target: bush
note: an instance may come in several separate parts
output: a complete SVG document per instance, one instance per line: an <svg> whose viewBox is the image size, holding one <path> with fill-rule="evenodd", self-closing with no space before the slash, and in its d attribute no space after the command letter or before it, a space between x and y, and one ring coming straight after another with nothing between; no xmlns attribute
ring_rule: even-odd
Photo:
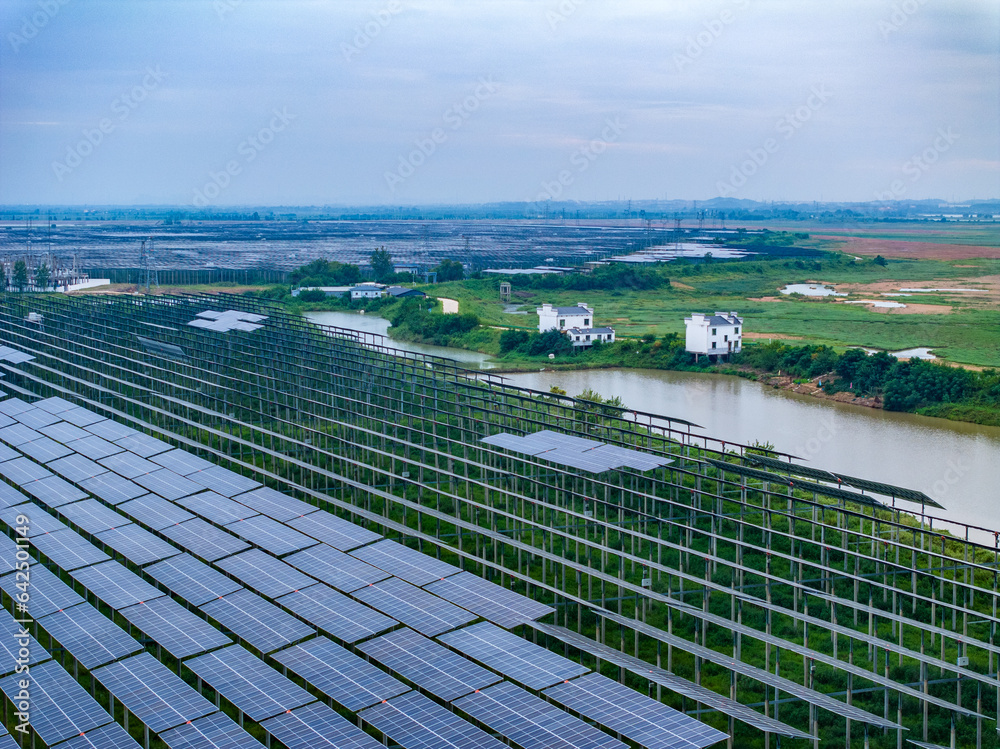
<svg viewBox="0 0 1000 749"><path fill-rule="evenodd" d="M528 343L530 336L527 331L515 330L506 330L501 333L499 343L501 353L506 353L512 351L521 347Z"/></svg>

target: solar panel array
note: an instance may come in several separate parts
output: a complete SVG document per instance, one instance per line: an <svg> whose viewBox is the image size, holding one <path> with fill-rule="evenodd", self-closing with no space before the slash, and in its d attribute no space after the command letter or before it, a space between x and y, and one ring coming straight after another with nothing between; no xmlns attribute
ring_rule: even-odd
<svg viewBox="0 0 1000 749"><path fill-rule="evenodd" d="M235 330L246 332L252 332L261 328L260 323L268 318L264 316L235 310L218 311L214 310L207 310L197 313L195 318L187 323L189 326L216 332L229 332Z"/></svg>
<svg viewBox="0 0 1000 749"><path fill-rule="evenodd" d="M652 454L549 430L543 430L524 436L502 433L483 438L480 442L591 473L601 473L605 471L627 467L643 472L667 465L672 461Z"/></svg>

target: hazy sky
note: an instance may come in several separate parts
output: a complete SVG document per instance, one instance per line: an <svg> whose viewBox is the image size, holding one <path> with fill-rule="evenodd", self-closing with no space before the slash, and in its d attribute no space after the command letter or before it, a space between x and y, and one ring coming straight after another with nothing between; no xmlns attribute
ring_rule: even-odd
<svg viewBox="0 0 1000 749"><path fill-rule="evenodd" d="M168 203L202 205L398 204L557 199L673 198L704 199L722 195L763 200L861 200L934 197L957 201L1000 196L1000 5L996 0L631 0L461 0L0 0L0 203Z"/></svg>

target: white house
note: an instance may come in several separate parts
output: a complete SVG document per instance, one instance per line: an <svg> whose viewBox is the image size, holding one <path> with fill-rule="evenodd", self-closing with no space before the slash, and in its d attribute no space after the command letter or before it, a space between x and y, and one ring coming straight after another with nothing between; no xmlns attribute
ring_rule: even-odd
<svg viewBox="0 0 1000 749"><path fill-rule="evenodd" d="M593 327L594 317L594 311L583 302L574 307L554 307L550 304L545 304L536 310L539 317L539 332L543 333L549 330L555 329L565 333L570 339L575 347L587 347L598 341L611 343L615 341L615 331L611 328L601 328Z"/></svg>
<svg viewBox="0 0 1000 749"><path fill-rule="evenodd" d="M726 313L717 312L713 315L694 313L684 320L686 327L686 350L696 355L721 356L740 352L742 347L743 321L735 312Z"/></svg>
<svg viewBox="0 0 1000 749"><path fill-rule="evenodd" d="M379 298L384 295L384 284L364 283L356 286L350 289L350 296L351 300L364 299Z"/></svg>

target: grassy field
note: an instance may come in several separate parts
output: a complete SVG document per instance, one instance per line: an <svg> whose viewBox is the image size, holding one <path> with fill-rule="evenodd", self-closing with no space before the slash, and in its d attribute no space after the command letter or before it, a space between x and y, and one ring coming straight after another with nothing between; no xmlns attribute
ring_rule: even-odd
<svg viewBox="0 0 1000 749"><path fill-rule="evenodd" d="M568 306L584 301L595 308L596 324L614 326L621 337L684 332L683 317L695 311L735 310L745 317L745 332L756 338L789 338L843 348L859 346L891 350L928 346L939 356L952 362L982 366L1000 366L1000 259L955 260L890 260L885 267L867 261L851 264L844 258L839 262L748 261L699 265L671 265L668 269L673 286L655 291L552 291L519 288L514 278L514 300L527 315L504 314L496 279L469 280L423 287L431 295L459 300L461 312L477 314L486 325L532 329L536 327L535 307L545 302ZM787 283L823 282L834 284L850 293L848 300L889 299L880 295L911 287L975 288L975 293L923 293L895 300L908 304L908 310L876 310L864 304L845 304L831 298L818 299L783 295L777 291Z"/></svg>

